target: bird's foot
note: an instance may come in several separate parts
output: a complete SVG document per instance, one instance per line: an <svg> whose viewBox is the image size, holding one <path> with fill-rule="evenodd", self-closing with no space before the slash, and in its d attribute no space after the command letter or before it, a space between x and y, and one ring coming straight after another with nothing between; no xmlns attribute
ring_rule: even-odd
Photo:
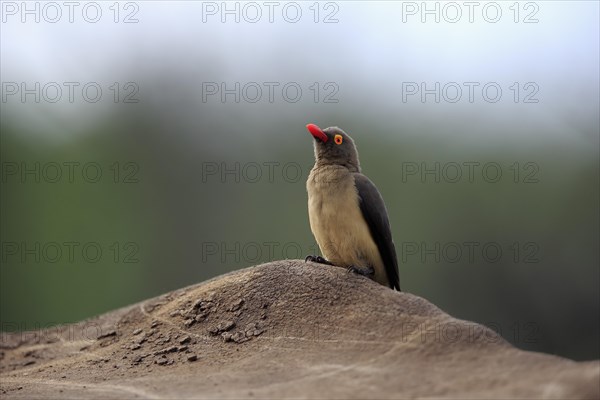
<svg viewBox="0 0 600 400"><path fill-rule="evenodd" d="M310 255L305 258L305 262L309 262L308 261L317 263L321 264L332 265L334 264L320 256L316 256Z"/></svg>
<svg viewBox="0 0 600 400"><path fill-rule="evenodd" d="M346 269L349 273L351 272L364 276L368 277L372 277L374 274L374 268L370 266L364 267L359 267L352 265Z"/></svg>

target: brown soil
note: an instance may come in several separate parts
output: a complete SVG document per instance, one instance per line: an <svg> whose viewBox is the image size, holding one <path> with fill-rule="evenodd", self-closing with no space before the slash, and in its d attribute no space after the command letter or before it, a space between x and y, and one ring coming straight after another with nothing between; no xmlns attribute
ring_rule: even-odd
<svg viewBox="0 0 600 400"><path fill-rule="evenodd" d="M78 323L35 332L3 333L0 345L0 394L2 398L158 398L403 398L428 397L491 399L521 398L600 399L600 362L576 362L549 355L518 350L490 330L475 323L454 319L422 298L406 293L398 293L342 269L294 260L273 262L235 272Z"/></svg>

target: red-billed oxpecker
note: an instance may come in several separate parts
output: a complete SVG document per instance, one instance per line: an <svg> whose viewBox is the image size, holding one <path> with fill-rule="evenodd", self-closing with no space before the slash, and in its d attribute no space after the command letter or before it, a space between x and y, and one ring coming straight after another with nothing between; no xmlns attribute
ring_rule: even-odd
<svg viewBox="0 0 600 400"><path fill-rule="evenodd" d="M400 291L397 257L393 241L387 212L383 199L374 184L361 171L356 147L351 137L337 127L322 129L312 123L306 127L314 138L315 163L307 179L308 205L310 227L323 256L307 256L306 261L343 267L351 271L368 277L383 285Z"/></svg>

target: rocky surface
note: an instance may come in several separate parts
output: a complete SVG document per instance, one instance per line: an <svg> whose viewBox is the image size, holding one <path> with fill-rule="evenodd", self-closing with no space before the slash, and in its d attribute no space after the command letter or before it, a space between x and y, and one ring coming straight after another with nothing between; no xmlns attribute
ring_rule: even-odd
<svg viewBox="0 0 600 400"><path fill-rule="evenodd" d="M0 345L0 397L5 398L157 398L417 398L421 397L491 399L523 398L600 399L600 362L576 362L548 355L518 350L490 330L475 323L454 319L422 298L406 293L399 293L341 269L293 260L273 262L235 272L79 323L33 332L2 334Z"/></svg>

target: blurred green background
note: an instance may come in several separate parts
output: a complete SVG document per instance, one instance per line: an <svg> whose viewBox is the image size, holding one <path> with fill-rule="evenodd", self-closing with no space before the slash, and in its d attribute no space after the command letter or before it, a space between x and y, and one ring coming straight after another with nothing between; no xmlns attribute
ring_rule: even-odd
<svg viewBox="0 0 600 400"><path fill-rule="evenodd" d="M421 23L398 25L400 3L374 6L363 2L338 3L338 24L315 24L310 17L297 23L202 23L200 2L170 8L162 2L141 2L137 24L26 24L10 21L2 26L2 82L97 81L106 91L102 102L38 102L11 95L2 101L0 153L2 163L0 305L2 330L24 330L77 321L228 272L274 259L301 258L317 251L308 224L305 182L313 162L312 139L303 126L310 122L343 127L356 141L364 171L378 186L387 204L399 258L402 289L426 298L454 316L488 325L518 347L582 360L599 359L599 210L598 33L597 4L541 3L540 22L533 27L502 20L502 24L433 24L425 34ZM402 82L497 82L505 90L502 101L421 102L419 97L402 102ZM304 91L300 101L292 103L277 95L274 101L221 100L218 95L203 101L202 82L272 82L296 82ZM509 87L515 82L537 82L539 103L514 102ZM135 82L137 103L112 102L111 83ZM337 103L315 101L310 86L335 83ZM455 183L452 165L479 162L470 181L465 167ZM495 183L480 168L487 163L499 164L502 175ZM439 164L440 178L420 172ZM471 257L466 243L477 242ZM19 36L24 28L32 31L28 37ZM57 164L63 176L55 179ZM66 163L73 163L73 178Z"/></svg>

